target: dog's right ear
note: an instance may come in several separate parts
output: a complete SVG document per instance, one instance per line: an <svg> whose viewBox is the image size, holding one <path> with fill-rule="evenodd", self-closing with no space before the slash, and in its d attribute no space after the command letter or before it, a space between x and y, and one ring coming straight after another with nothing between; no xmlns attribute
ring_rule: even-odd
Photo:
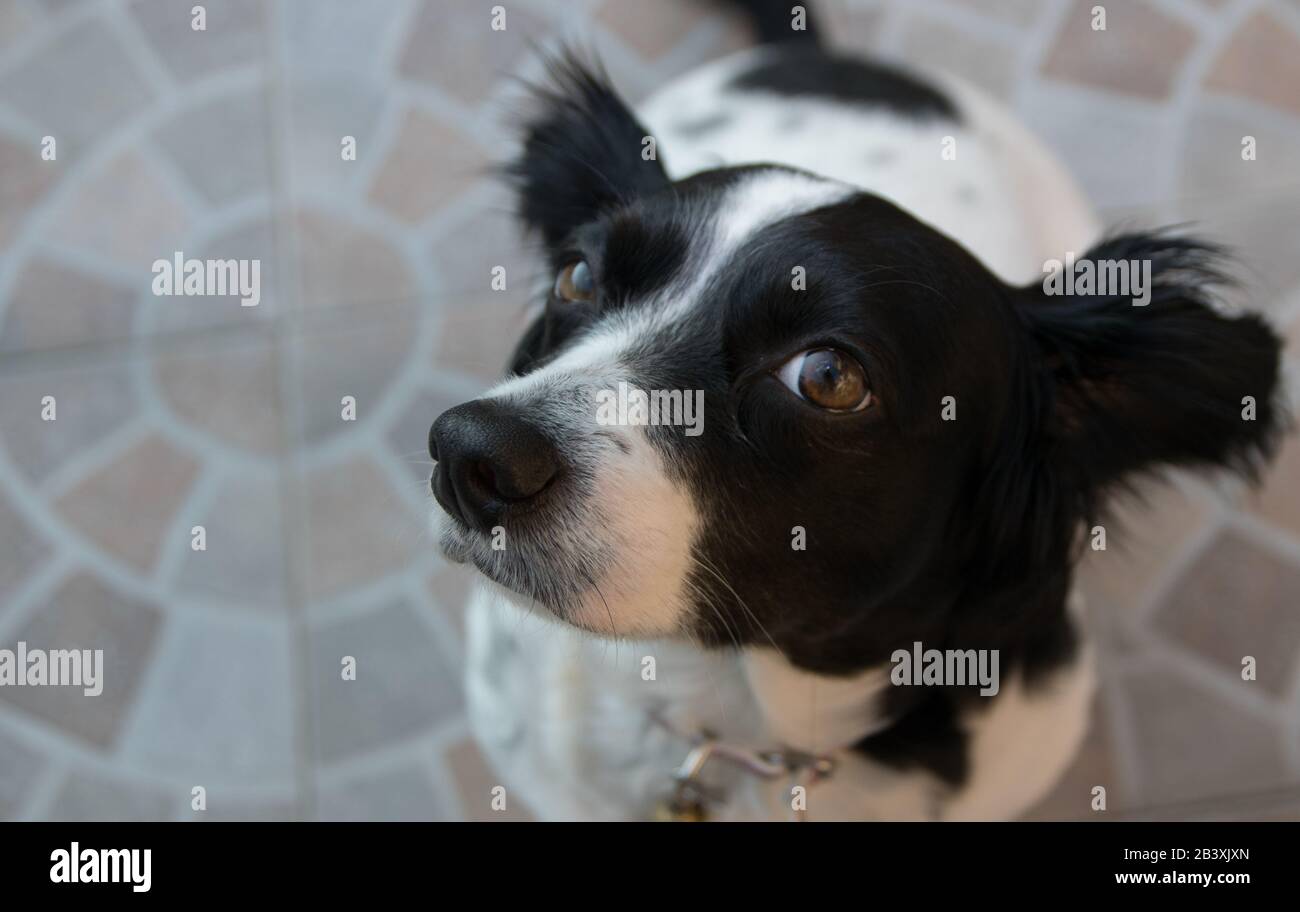
<svg viewBox="0 0 1300 912"><path fill-rule="evenodd" d="M670 184L649 134L610 85L607 77L599 67L589 67L568 52L548 63L549 85L532 88L541 109L526 125L522 154L505 169L517 188L520 218L531 228L540 232L548 247L554 248L579 226L593 219L601 210L663 188Z"/></svg>
<svg viewBox="0 0 1300 912"><path fill-rule="evenodd" d="M1251 314L1227 316L1214 307L1215 289L1230 283L1225 252L1216 246L1164 231L1120 235L1096 246L1083 257L1091 263L1131 263L1134 276L1145 269L1147 301L1138 307L1131 296L1115 293L1045 295L1039 286L1022 291L1020 313L1038 346L1053 408L1046 432L1072 475L1099 487L1153 465L1226 467L1252 477L1269 458L1288 423L1278 398L1282 341L1264 320Z"/></svg>

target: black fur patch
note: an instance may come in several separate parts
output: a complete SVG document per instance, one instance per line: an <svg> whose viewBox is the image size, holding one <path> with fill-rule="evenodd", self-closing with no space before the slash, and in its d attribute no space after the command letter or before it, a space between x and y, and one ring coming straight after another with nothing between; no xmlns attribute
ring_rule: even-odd
<svg viewBox="0 0 1300 912"><path fill-rule="evenodd" d="M759 64L734 78L730 87L743 90L760 90L786 96L817 96L843 102L883 107L902 115L918 118L939 118L959 122L961 117L951 101L937 90L906 73L890 67L853 58L832 55L813 48L797 47L782 47L775 50Z"/></svg>
<svg viewBox="0 0 1300 912"><path fill-rule="evenodd" d="M904 711L898 713L898 721L887 729L869 736L856 743L852 748L879 762L897 769L921 769L929 772L947 785L958 788L965 782L969 773L968 737L961 726L959 707L950 694L931 688Z"/></svg>
<svg viewBox="0 0 1300 912"><path fill-rule="evenodd" d="M558 245L570 232L613 207L667 187L669 182L658 159L643 156L649 134L610 85L603 71L567 53L549 62L549 85L532 87L540 110L526 125L522 154L505 169L518 191L520 217L527 226L540 232L547 245Z"/></svg>

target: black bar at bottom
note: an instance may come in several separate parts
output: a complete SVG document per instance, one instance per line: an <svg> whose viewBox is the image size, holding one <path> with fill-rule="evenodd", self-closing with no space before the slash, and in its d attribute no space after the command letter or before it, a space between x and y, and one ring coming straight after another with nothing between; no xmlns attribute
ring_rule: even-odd
<svg viewBox="0 0 1300 912"><path fill-rule="evenodd" d="M415 895L436 885L438 897L463 888L496 898L513 886L541 901L543 894L574 890L679 890L702 881L726 893L777 882L791 887L804 880L814 897L833 884L849 885L863 898L876 884L975 895L993 891L1002 896L1055 888L1060 896L1102 891L1181 895L1194 891L1227 899L1252 888L1295 888L1294 848L1300 827L1291 823L752 824L409 824L245 823L175 824L29 823L0 825L0 878L6 899L30 893L75 894L82 899L142 893L180 898L242 898L286 890L303 899ZM146 892L144 854L102 850L149 850Z"/></svg>

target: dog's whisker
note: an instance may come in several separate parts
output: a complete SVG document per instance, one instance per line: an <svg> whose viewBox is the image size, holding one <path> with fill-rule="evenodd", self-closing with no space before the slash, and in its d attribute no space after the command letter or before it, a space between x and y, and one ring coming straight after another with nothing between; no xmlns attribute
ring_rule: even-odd
<svg viewBox="0 0 1300 912"><path fill-rule="evenodd" d="M779 655L786 658L783 651L753 611L724 577L701 555L692 555L698 565L710 572L731 594Z"/></svg>
<svg viewBox="0 0 1300 912"><path fill-rule="evenodd" d="M737 650L742 648L739 638L712 597L697 585L687 582L691 589L700 602L712 610L727 635Z"/></svg>

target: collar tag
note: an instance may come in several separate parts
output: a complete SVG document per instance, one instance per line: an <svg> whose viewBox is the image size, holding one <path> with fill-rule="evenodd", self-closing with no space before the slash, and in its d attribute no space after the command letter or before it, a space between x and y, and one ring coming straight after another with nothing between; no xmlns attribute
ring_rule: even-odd
<svg viewBox="0 0 1300 912"><path fill-rule="evenodd" d="M693 739L693 746L672 776L673 786L669 793L656 804L655 820L679 822L703 822L709 820L709 806L722 803L726 798L721 790L702 782L703 772L711 760L717 758L755 777L766 780L789 776L793 787L799 785L807 787L832 776L835 766L834 759L795 750L762 751L736 746L717 740L706 732ZM804 820L804 810L792 810L792 819ZM667 727L663 720L656 717L657 723Z"/></svg>

